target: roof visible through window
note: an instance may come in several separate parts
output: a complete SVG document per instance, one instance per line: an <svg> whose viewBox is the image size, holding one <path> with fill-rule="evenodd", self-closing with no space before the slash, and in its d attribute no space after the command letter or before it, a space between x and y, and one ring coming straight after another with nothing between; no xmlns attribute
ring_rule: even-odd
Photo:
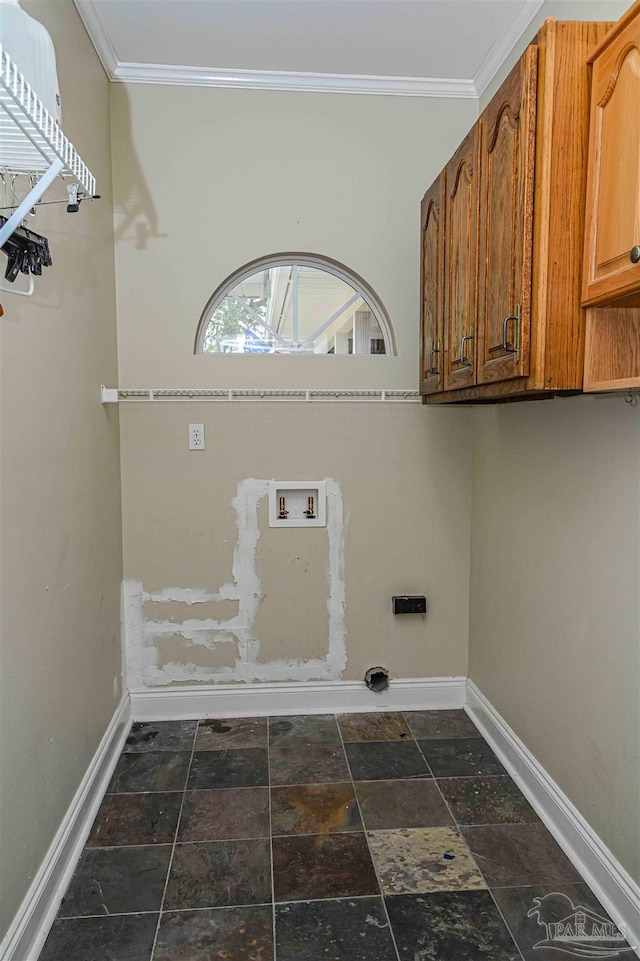
<svg viewBox="0 0 640 961"><path fill-rule="evenodd" d="M196 342L196 353L211 353L343 355L376 355L393 353L391 330L386 312L374 293L363 280L335 262L311 255L284 255L253 262L235 273L214 293L201 317Z"/></svg>

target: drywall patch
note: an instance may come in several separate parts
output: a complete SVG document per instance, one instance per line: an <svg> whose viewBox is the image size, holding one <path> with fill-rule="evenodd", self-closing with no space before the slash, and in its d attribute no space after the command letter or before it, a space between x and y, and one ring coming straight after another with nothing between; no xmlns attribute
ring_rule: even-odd
<svg viewBox="0 0 640 961"><path fill-rule="evenodd" d="M160 672L166 665L188 661L189 665L195 665L201 668L229 671L234 669L238 656L238 639L231 634L222 642L215 645L201 645L187 640L181 635L168 635L164 637L156 639L155 643L158 653L158 663ZM172 668L168 668L171 675Z"/></svg>
<svg viewBox="0 0 640 961"><path fill-rule="evenodd" d="M232 506L236 515L237 540L234 550L231 582L225 584L216 592L201 588L168 587L156 592L147 592L140 581L126 580L123 584L123 633L125 646L128 687L134 690L185 682L206 683L225 682L339 680L347 664L345 609L346 604L344 558L345 554L345 528L342 495L339 484L331 478L325 479L327 495L327 562L329 630L326 656L304 660L290 658L260 663L260 642L253 632L257 610L263 596L256 560L260 532L258 505L268 494L268 480L249 478L239 482ZM201 618L190 616L181 621L172 619L152 620L145 617L145 607L152 610L154 604L185 604L192 608L218 601L238 601L237 613L231 618ZM195 645L215 651L218 645L227 645L232 641L237 645L237 657L233 667L214 666L219 656L212 657L210 666L189 662L189 649ZM183 658L163 663L159 650L169 638L184 639Z"/></svg>
<svg viewBox="0 0 640 961"><path fill-rule="evenodd" d="M148 600L144 602L143 610L145 621L163 623L182 623L185 619L185 603L176 601L159 602ZM222 621L226 622L238 614L238 600L218 599L214 601L204 600L197 605L198 620Z"/></svg>
<svg viewBox="0 0 640 961"><path fill-rule="evenodd" d="M333 663L337 678L341 677L347 663L346 642L346 622L345 618L346 604L344 559L345 529L342 494L339 485L333 479L326 479L326 486L328 511L327 516L328 550L329 555L327 575L329 584L328 610L329 614L329 652L328 659Z"/></svg>

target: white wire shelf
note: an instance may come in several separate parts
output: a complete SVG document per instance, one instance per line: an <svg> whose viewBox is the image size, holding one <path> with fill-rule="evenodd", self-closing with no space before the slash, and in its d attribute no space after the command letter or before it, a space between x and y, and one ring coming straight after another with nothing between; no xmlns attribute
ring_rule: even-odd
<svg viewBox="0 0 640 961"><path fill-rule="evenodd" d="M96 194L96 180L80 157L73 145L44 106L0 43L0 167L9 170L40 174L39 180L4 226L0 230L0 247L25 217L27 211L38 201L51 182L59 175L69 175L76 179L90 197Z"/></svg>
<svg viewBox="0 0 640 961"><path fill-rule="evenodd" d="M102 404L123 402L214 401L227 402L231 401L248 402L252 401L349 402L384 402L397 403L422 401L418 390L400 389L334 389L302 388L288 389L256 388L252 389L234 388L111 388L101 386L101 400Z"/></svg>

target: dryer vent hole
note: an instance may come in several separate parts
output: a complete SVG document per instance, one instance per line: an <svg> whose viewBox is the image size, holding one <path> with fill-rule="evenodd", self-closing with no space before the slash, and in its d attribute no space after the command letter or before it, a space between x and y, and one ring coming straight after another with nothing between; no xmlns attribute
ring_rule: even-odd
<svg viewBox="0 0 640 961"><path fill-rule="evenodd" d="M389 673L385 668L379 667L373 667L366 671L364 678L366 686L371 690L377 693L388 689L389 685Z"/></svg>

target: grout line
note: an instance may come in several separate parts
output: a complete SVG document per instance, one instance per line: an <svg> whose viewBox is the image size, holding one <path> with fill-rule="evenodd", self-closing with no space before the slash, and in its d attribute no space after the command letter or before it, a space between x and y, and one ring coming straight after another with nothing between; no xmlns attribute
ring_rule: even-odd
<svg viewBox="0 0 640 961"><path fill-rule="evenodd" d="M274 873L273 842L272 808L271 797L271 758L269 717L268 715L266 720L267 728L267 763L269 822L269 851L270 855L271 889L272 927L273 949L273 960L277 961L277 943L276 920L275 884Z"/></svg>
<svg viewBox="0 0 640 961"><path fill-rule="evenodd" d="M95 851L126 850L130 850L142 848L159 849L171 847L173 843L172 841L166 841L162 842L151 842L142 844L128 843L106 845L90 846L86 844L82 852L82 856L87 853Z"/></svg>
<svg viewBox="0 0 640 961"><path fill-rule="evenodd" d="M504 924L512 939L514 946L520 957L524 961L522 954L514 936L502 913L499 908L488 884L485 876L477 862L469 845L461 830L462 826L456 817L438 782L440 780L447 780L452 778L438 778L434 775L433 779L439 793L453 820L454 825L463 842L469 851L470 856L477 869L494 904ZM419 749L427 764L430 770L432 770L417 739L416 739ZM405 716L405 720L411 729L409 722ZM486 775L469 775L472 776L488 776ZM505 776L503 775L487 775L490 776ZM423 741L430 739L422 738Z"/></svg>
<svg viewBox="0 0 640 961"><path fill-rule="evenodd" d="M170 909L161 913L165 914L179 914L191 912L222 911L226 910L251 909L259 907L270 907L272 902L261 902L257 903L250 903L227 905L214 905L202 907L201 906Z"/></svg>
<svg viewBox="0 0 640 961"><path fill-rule="evenodd" d="M57 922L64 922L73 920L94 919L103 919L113 917L136 917L142 915L155 915L160 913L159 910L135 911L127 911L105 914L73 915L62 917L56 916L54 923Z"/></svg>
<svg viewBox="0 0 640 961"><path fill-rule="evenodd" d="M185 792L182 790L176 790L166 791L168 790L154 791L145 790L143 791L134 791L112 792L105 792L103 799L110 798L128 796L167 794L176 794L180 795Z"/></svg>
<svg viewBox="0 0 640 961"><path fill-rule="evenodd" d="M372 852L365 823L355 785L356 784L348 762L348 758L340 726L338 719L338 715L334 715L342 743L344 752L347 757L347 762L351 776L351 783L363 828L364 837L372 864L375 876L378 883L382 907L387 923L392 944L398 959L400 961L400 953L398 948L388 912L381 880L377 865Z"/></svg>
<svg viewBox="0 0 640 961"><path fill-rule="evenodd" d="M508 922L494 896L491 888L487 887L489 893L497 911L511 937L514 945L520 957L524 961L524 956L512 930Z"/></svg>
<svg viewBox="0 0 640 961"><path fill-rule="evenodd" d="M327 901L352 901L379 900L381 895L373 893L375 894L361 895L356 895L337 897L304 898L296 900L287 900L276 902L277 905L294 905L306 903L313 903Z"/></svg>
<svg viewBox="0 0 640 961"><path fill-rule="evenodd" d="M195 727L187 772L182 793L182 798L178 815L171 854L169 861L158 917L158 922L156 928L150 959L152 961L153 957L155 953L166 893L171 873L182 815L193 758L195 745L200 721L197 721Z"/></svg>
<svg viewBox="0 0 640 961"><path fill-rule="evenodd" d="M493 778L507 778L513 782L513 778L508 774L476 774L474 775L446 775L435 778L439 781L443 781L456 780L473 777L478 779Z"/></svg>
<svg viewBox="0 0 640 961"><path fill-rule="evenodd" d="M497 909L498 913L511 937L515 948L522 961L524 961L522 953L510 928L492 893L485 876L472 851L462 831L462 827L467 825L462 825L455 816L450 804L441 789L438 783L439 780L449 780L454 778L441 778L439 779L434 776L434 782L453 820L456 829L466 847L475 866L483 881L492 901ZM488 776L503 777L506 775L490 775ZM481 777L485 777L488 775L476 775ZM505 773L508 778L509 775Z"/></svg>
<svg viewBox="0 0 640 961"><path fill-rule="evenodd" d="M421 757L422 757L427 767L427 769L433 780L435 781L437 780L430 765L424 752L420 746L419 740L414 740L417 747Z"/></svg>

